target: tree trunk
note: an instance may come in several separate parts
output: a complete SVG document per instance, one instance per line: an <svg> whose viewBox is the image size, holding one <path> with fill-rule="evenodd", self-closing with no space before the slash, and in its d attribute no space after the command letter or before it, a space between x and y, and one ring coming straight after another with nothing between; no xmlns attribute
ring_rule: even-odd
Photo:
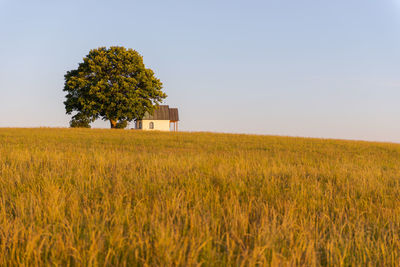
<svg viewBox="0 0 400 267"><path fill-rule="evenodd" d="M111 129L115 129L117 124L117 121L112 119L110 119L110 121Z"/></svg>

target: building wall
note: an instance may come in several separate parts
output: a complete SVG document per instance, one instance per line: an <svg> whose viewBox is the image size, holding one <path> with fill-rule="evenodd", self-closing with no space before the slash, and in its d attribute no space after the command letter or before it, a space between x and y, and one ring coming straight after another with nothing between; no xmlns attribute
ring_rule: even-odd
<svg viewBox="0 0 400 267"><path fill-rule="evenodd" d="M149 130L166 131L170 131L170 121L168 120L144 120L140 121L137 121L136 124L136 129L138 129L138 125L141 121L142 123L142 130ZM154 125L154 129L150 129L150 124L152 121Z"/></svg>

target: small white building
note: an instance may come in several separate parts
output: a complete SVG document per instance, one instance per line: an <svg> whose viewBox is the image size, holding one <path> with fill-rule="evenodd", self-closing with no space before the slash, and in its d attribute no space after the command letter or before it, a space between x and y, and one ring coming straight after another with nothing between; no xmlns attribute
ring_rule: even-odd
<svg viewBox="0 0 400 267"><path fill-rule="evenodd" d="M135 129L140 130L145 130L168 131L178 131L178 126L179 116L177 108L171 108L167 105L159 105L154 111L153 115L151 115L147 112L141 120L135 120Z"/></svg>

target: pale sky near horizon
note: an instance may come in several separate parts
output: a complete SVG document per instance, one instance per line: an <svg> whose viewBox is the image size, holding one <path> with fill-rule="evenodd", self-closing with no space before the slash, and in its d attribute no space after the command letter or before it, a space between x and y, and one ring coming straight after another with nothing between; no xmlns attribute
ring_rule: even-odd
<svg viewBox="0 0 400 267"><path fill-rule="evenodd" d="M65 72L75 68L90 49L105 46L117 45L135 49L143 55L146 66L154 70L157 77L161 79L168 97L165 103L180 109L180 129L187 131L204 131L353 139L400 142L400 0L343 0L325 1L317 0L231 1L215 0L193 1L36 1L0 0L0 127L67 127L70 117L65 114L63 85ZM93 127L108 127L108 123L98 121Z"/></svg>

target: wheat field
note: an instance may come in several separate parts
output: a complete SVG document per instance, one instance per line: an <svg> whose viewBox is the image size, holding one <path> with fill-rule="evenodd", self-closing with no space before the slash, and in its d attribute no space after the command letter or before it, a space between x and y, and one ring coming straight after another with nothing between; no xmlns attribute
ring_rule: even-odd
<svg viewBox="0 0 400 267"><path fill-rule="evenodd" d="M400 264L400 145L395 144L232 134L140 132L131 130L43 129L0 129L0 266L198 266L358 266L392 266Z"/></svg>

